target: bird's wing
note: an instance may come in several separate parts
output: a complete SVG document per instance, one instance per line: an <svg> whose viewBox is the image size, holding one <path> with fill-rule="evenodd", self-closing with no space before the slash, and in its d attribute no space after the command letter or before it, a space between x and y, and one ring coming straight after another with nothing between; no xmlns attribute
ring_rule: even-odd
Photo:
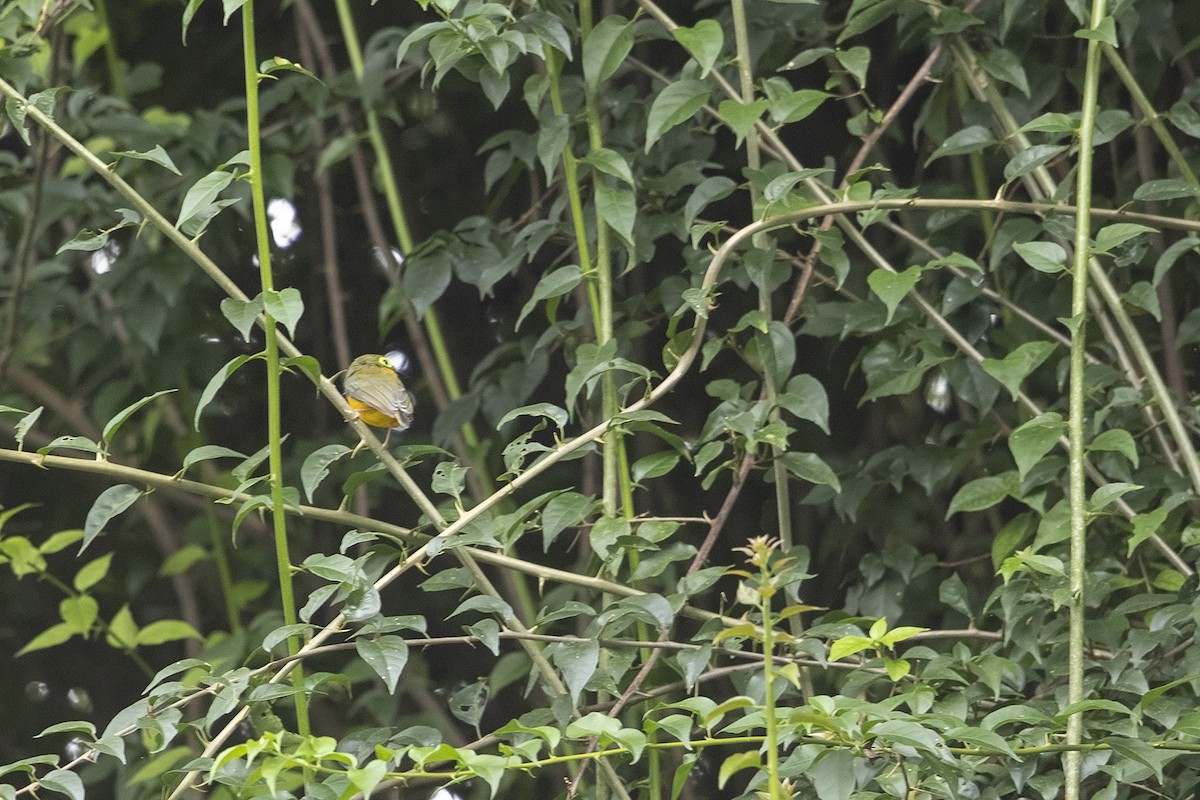
<svg viewBox="0 0 1200 800"><path fill-rule="evenodd" d="M386 385L376 381L350 381L345 391L348 395L365 404L396 419L398 423L394 428L401 430L408 428L412 423L415 405L413 396L397 378L394 384Z"/></svg>

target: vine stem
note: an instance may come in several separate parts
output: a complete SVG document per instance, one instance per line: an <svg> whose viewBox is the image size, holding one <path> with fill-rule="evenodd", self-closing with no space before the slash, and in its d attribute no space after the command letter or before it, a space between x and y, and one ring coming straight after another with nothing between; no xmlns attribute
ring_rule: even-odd
<svg viewBox="0 0 1200 800"><path fill-rule="evenodd" d="M714 288L726 261L746 241L757 234L834 214L848 214L875 209L958 209L1042 215L1074 213L1072 206L999 200L909 199L846 201L821 205L759 221L737 231L714 253L701 281L701 290L706 293ZM34 106L10 84L0 78L0 92L25 106L28 116L60 140L145 215L146 220L182 250L231 297L246 300L246 296L195 243L173 226L157 209L82 144ZM523 473L441 531L437 539L455 535L489 509L521 490L553 465L602 436L615 421L608 419L567 441L527 468ZM693 366L704 340L711 300L707 309L698 314L689 343L668 375L653 389L625 410L634 411L649 407L675 388ZM0 459L126 476L135 480L164 477L106 462L0 450ZM367 445L425 513L446 524L430 501L363 422L355 420L351 423ZM1200 233L1200 222L1110 209L1092 209L1093 215L1103 218L1133 220L1149 224ZM339 615L315 634L269 682L282 682L302 657L318 649L345 626L345 616ZM375 582L374 587L381 590L430 554L424 546ZM572 575L566 581L629 596L642 594L636 590L586 576ZM320 392L344 415L350 411L343 397L326 377L315 379ZM210 743L212 752L235 731L246 712L244 707ZM475 558L519 569L524 562L496 553L477 551ZM166 482L183 484L203 495L224 496L226 490L194 482L167 478ZM186 775L170 797L179 797L199 775L193 772ZM681 613L697 619L726 619L718 614L685 609ZM299 351L282 334L277 334L283 351L299 355ZM313 508L347 522L356 515ZM32 783L17 793L32 791L38 784ZM86 753L72 764L87 762ZM470 548L456 548L457 553Z"/></svg>
<svg viewBox="0 0 1200 800"><path fill-rule="evenodd" d="M269 453L269 478L275 553L284 622L290 626L298 622L287 533L284 497L280 407L280 379L279 346L276 337L276 322L270 313L264 311L267 376L267 401ZM247 133L251 175L250 180L257 252L260 269L260 280L264 297L274 291L270 252L269 225L266 214L260 137L258 91L259 77L256 52L253 1L242 6L245 93L247 109ZM294 697L298 733L302 736L310 735L308 704L302 669L298 668L292 672L292 683L298 691ZM301 639L297 634L287 638L288 652L294 656L301 648Z"/></svg>
<svg viewBox="0 0 1200 800"><path fill-rule="evenodd" d="M364 103L364 110L367 126L367 136L374 152L382 189L400 252L405 257L413 250L414 243L398 188L398 183L379 119L374 109ZM452 359L444 339L436 310L431 305L425 312L423 319L425 332L434 353L440 376L451 401L458 399L462 393ZM339 23L353 74L360 84L363 78L364 68L361 47L347 0L335 0ZM460 430L468 450L474 450L479 442L472 423L466 422Z"/></svg>
<svg viewBox="0 0 1200 800"><path fill-rule="evenodd" d="M766 768L769 800L780 800L781 796L779 774L779 725L776 715L774 686L776 674L773 659L775 634L771 606L773 593L765 590L773 585L773 577L770 573L769 552L764 555L760 576L760 609L762 614L763 675L765 746L767 763Z"/></svg>
<svg viewBox="0 0 1200 800"><path fill-rule="evenodd" d="M1091 254L1091 215L1094 130L1097 116L1101 42L1093 36L1087 43L1079 136L1080 142L1077 165L1075 229L1070 331L1071 335L1068 407L1068 474L1070 509L1069 630L1068 659L1068 704L1073 705L1083 701L1085 615L1084 600L1087 526L1085 449L1086 341L1089 265ZM1078 800L1082 761L1080 750L1069 750L1063 755L1065 800ZM1067 722L1066 745L1077 746L1082 742L1083 717L1081 711L1070 716ZM1106 0L1092 0L1090 29L1097 33L1105 14Z"/></svg>

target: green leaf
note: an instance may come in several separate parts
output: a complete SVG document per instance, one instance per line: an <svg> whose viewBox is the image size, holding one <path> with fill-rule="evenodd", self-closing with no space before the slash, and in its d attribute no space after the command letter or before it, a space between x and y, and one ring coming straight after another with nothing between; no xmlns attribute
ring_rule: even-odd
<svg viewBox="0 0 1200 800"><path fill-rule="evenodd" d="M571 264L552 271L542 276L536 285L530 298L522 308L514 325L514 329L519 329L526 316L531 313L538 303L546 300L564 295L575 289L582 279L582 269L577 265Z"/></svg>
<svg viewBox="0 0 1200 800"><path fill-rule="evenodd" d="M495 615L505 620L512 618L513 614L511 606L501 599L489 596L477 595L468 598L447 616L447 619L469 611L477 611Z"/></svg>
<svg viewBox="0 0 1200 800"><path fill-rule="evenodd" d="M1145 233L1155 233L1156 229L1136 223L1115 223L1100 229L1096 235L1092 251L1093 255L1106 254L1125 242Z"/></svg>
<svg viewBox="0 0 1200 800"><path fill-rule="evenodd" d="M27 413L15 424L14 438L18 446L18 450L23 450L23 445L24 439L28 432L36 422L44 409L44 406L39 406L32 411ZM21 413L18 409L7 409L9 410Z"/></svg>
<svg viewBox="0 0 1200 800"><path fill-rule="evenodd" d="M997 475L978 478L962 486L952 499L946 514L946 519L958 512L974 512L993 507L1011 495L1017 488L1017 474L1011 471Z"/></svg>
<svg viewBox="0 0 1200 800"><path fill-rule="evenodd" d="M1079 126L1078 113L1074 116L1058 112L1047 112L1035 118L1018 129L1017 133L1036 132L1063 133L1074 133Z"/></svg>
<svg viewBox="0 0 1200 800"><path fill-rule="evenodd" d="M634 482L639 483L645 480L660 477L670 472L680 462L680 455L672 451L662 451L639 458L632 466L631 471Z"/></svg>
<svg viewBox="0 0 1200 800"><path fill-rule="evenodd" d="M177 389L167 389L143 398L128 406L116 414L105 426L102 433L102 441L109 444L119 428L138 410L158 397L175 392Z"/></svg>
<svg viewBox="0 0 1200 800"><path fill-rule="evenodd" d="M168 620L156 620L137 631L135 639L137 646L151 646L186 639L194 639L203 640L202 636L188 623L181 620Z"/></svg>
<svg viewBox="0 0 1200 800"><path fill-rule="evenodd" d="M870 733L876 737L888 740L936 755L943 755L945 751L945 744L940 735L935 731L924 727L916 723L903 720L891 719L880 723L870 729Z"/></svg>
<svg viewBox="0 0 1200 800"><path fill-rule="evenodd" d="M96 733L95 725L90 722L81 720L71 720L51 725L44 729L34 736L34 738L42 738L56 733L69 732L74 732L85 733L90 737L94 737Z"/></svg>
<svg viewBox="0 0 1200 800"><path fill-rule="evenodd" d="M1144 541L1159 532L1170 511L1167 506L1161 506L1150 512L1136 514L1130 519L1134 531L1127 543L1127 555L1131 557L1136 548Z"/></svg>
<svg viewBox="0 0 1200 800"><path fill-rule="evenodd" d="M632 23L617 14L605 18L596 25L584 40L582 50L583 56L582 61L586 87L590 93L595 93L601 83L614 74L631 50L634 42L634 32Z"/></svg>
<svg viewBox="0 0 1200 800"><path fill-rule="evenodd" d="M687 79L674 82L665 87L654 100L649 111L646 137L645 152L649 152L650 148L669 130L689 119L704 105L709 96L708 84L698 80Z"/></svg>
<svg viewBox="0 0 1200 800"><path fill-rule="evenodd" d="M793 377L789 380L783 392L776 397L778 405L798 418L812 422L828 435L830 433L829 422L829 402L824 386L812 375L802 374Z"/></svg>
<svg viewBox="0 0 1200 800"><path fill-rule="evenodd" d="M1126 494L1144 488L1144 486L1126 482L1113 482L1098 487L1093 493L1088 502L1089 510L1094 513L1099 512Z"/></svg>
<svg viewBox="0 0 1200 800"><path fill-rule="evenodd" d="M733 775L742 770L751 768L758 769L762 764L762 757L757 749L748 749L725 758L718 771L718 789L723 789Z"/></svg>
<svg viewBox="0 0 1200 800"><path fill-rule="evenodd" d="M42 788L54 792L68 796L72 800L84 800L85 792L82 780L78 774L68 769L55 769L41 777L40 782Z"/></svg>
<svg viewBox="0 0 1200 800"><path fill-rule="evenodd" d="M104 578L107 574L114 554L110 553L93 560L81 568L75 575L73 579L73 587L80 592L85 592Z"/></svg>
<svg viewBox="0 0 1200 800"><path fill-rule="evenodd" d="M705 79L721 53L724 42L724 30L719 23L711 19L703 19L691 27L679 26L672 30L673 37L694 57L701 68L700 78Z"/></svg>
<svg viewBox="0 0 1200 800"><path fill-rule="evenodd" d="M179 475L182 475L191 466L202 461L225 457L246 458L245 454L227 447L216 445L202 445L188 452L184 458Z"/></svg>
<svg viewBox="0 0 1200 800"><path fill-rule="evenodd" d="M244 341L249 341L250 330L255 323L257 316L265 311L261 295L249 301L245 301L233 298L225 298L220 303L220 311L239 333Z"/></svg>
<svg viewBox="0 0 1200 800"><path fill-rule="evenodd" d="M314 171L317 175L321 175L330 167L346 159L354 152L363 136L357 131L352 131L341 135L331 138L320 153Z"/></svg>
<svg viewBox="0 0 1200 800"><path fill-rule="evenodd" d="M981 151L990 146L996 144L996 140L989 128L981 125L973 125L956 132L945 139L926 160L925 166L942 157L966 154Z"/></svg>
<svg viewBox="0 0 1200 800"><path fill-rule="evenodd" d="M1011 158L1004 168L1004 177L1006 182L1011 182L1039 168L1068 149L1068 145L1036 145L1021 151Z"/></svg>
<svg viewBox="0 0 1200 800"><path fill-rule="evenodd" d="M404 260L402 267L401 284L401 296L410 303L417 317L422 318L430 306L444 294L451 282L454 265L443 247L431 252L413 256Z"/></svg>
<svg viewBox="0 0 1200 800"><path fill-rule="evenodd" d="M1040 365L1041 365L1055 348L1055 344L1047 341L1032 341L1020 345L1001 360L990 358L983 359L980 366L1009 390L1013 400L1017 399L1022 381Z"/></svg>
<svg viewBox="0 0 1200 800"><path fill-rule="evenodd" d="M203 390L194 415L194 428L199 431L200 417L204 410L213 399L221 387L239 368L252 359L264 357L261 353L253 355L241 355L232 359L213 375Z"/></svg>
<svg viewBox="0 0 1200 800"><path fill-rule="evenodd" d="M1116 35L1115 19L1111 15L1103 17L1095 28L1087 28L1078 30L1074 33L1074 37L1089 40L1094 40L1108 45L1116 49L1119 45Z"/></svg>
<svg viewBox="0 0 1200 800"><path fill-rule="evenodd" d="M630 187L635 187L635 180L627 161L618 153L608 148L600 148L579 159L581 163L587 163L599 172L616 178Z"/></svg>
<svg viewBox="0 0 1200 800"><path fill-rule="evenodd" d="M584 687L599 666L600 643L594 639L582 641L555 642L546 647L545 652L547 656L560 673L567 688L572 704L577 704Z"/></svg>
<svg viewBox="0 0 1200 800"><path fill-rule="evenodd" d="M59 607L60 617L65 624L71 627L74 633L86 636L90 631L98 616L99 610L99 604L94 598L88 595L79 595L66 598L60 602Z"/></svg>
<svg viewBox="0 0 1200 800"><path fill-rule="evenodd" d="M864 46L857 46L844 50L838 50L834 52L834 57L855 79L861 88L865 88L867 71L871 56L871 50ZM839 43L844 39L845 29L839 37Z"/></svg>
<svg viewBox="0 0 1200 800"><path fill-rule="evenodd" d="M385 683L389 693L394 694L400 677L408 659L408 645L401 636L384 635L377 638L359 638L355 640L355 648L359 655Z"/></svg>
<svg viewBox="0 0 1200 800"><path fill-rule="evenodd" d="M769 104L769 115L771 122L777 125L801 121L812 115L826 100L834 96L824 91L809 89L793 90L787 82L782 80L780 85L772 84L773 78L764 83L764 88ZM799 171L821 173L829 171L825 168L814 168L810 170Z"/></svg>
<svg viewBox="0 0 1200 800"><path fill-rule="evenodd" d="M943 735L946 740L956 740L961 742L965 745L979 748L983 750L1001 754L1018 762L1019 758L1005 739L993 731L975 727L959 726L947 730Z"/></svg>
<svg viewBox="0 0 1200 800"><path fill-rule="evenodd" d="M182 574L195 564L210 559L209 553L202 547L196 544L187 544L174 552L163 562L158 571L159 577L169 577Z"/></svg>
<svg viewBox="0 0 1200 800"><path fill-rule="evenodd" d="M521 22L529 25L543 43L548 44L561 52L568 60L572 59L572 47L570 35L559 18L550 13L538 11L523 14Z"/></svg>
<svg viewBox="0 0 1200 800"><path fill-rule="evenodd" d="M574 491L567 491L557 495L548 501L542 511L543 549L548 549L550 545L563 530L577 525L590 515L598 503L594 498Z"/></svg>
<svg viewBox="0 0 1200 800"><path fill-rule="evenodd" d="M37 548L38 552L45 554L49 554L60 552L83 538L84 532L80 529L69 529L67 530L59 531L53 534Z"/></svg>
<svg viewBox="0 0 1200 800"><path fill-rule="evenodd" d="M90 252L99 250L107 244L109 237L109 231L94 232L88 229L83 229L73 238L60 246L55 255L70 251L77 251Z"/></svg>
<svg viewBox="0 0 1200 800"><path fill-rule="evenodd" d="M30 107L35 108L47 117L52 119L56 95L67 87L60 86L38 92L29 96L28 100L24 102L18 101L12 98L6 98L5 105L6 111L14 127L26 145L30 145L29 133L25 126L25 119Z"/></svg>
<svg viewBox="0 0 1200 800"><path fill-rule="evenodd" d="M856 780L853 755L848 749L838 748L825 748L818 756L807 776L813 782L813 787L819 800L847 800L856 788Z"/></svg>
<svg viewBox="0 0 1200 800"><path fill-rule="evenodd" d="M837 40L839 44L845 40L856 36L869 30L895 14L900 0L879 0L874 2L855 3L851 5L845 19L845 26L839 35Z"/></svg>
<svg viewBox="0 0 1200 800"><path fill-rule="evenodd" d="M922 266L912 266L900 273L896 273L883 269L877 269L868 275L868 283L875 294L883 301L887 308L886 324L890 324L896 309L900 302L915 286L920 279L923 270Z"/></svg>
<svg viewBox="0 0 1200 800"><path fill-rule="evenodd" d="M80 553L101 533L103 528L114 518L129 508L144 492L130 484L118 484L107 489L97 497L87 515L84 527L84 536L80 549Z"/></svg>
<svg viewBox="0 0 1200 800"><path fill-rule="evenodd" d="M1066 271L1067 253L1061 246L1052 242L1027 242L1013 244L1012 248L1029 266L1043 273L1052 274Z"/></svg>
<svg viewBox="0 0 1200 800"><path fill-rule="evenodd" d="M1062 709L1055 715L1054 720L1060 723L1065 723L1069 717L1079 713L1094 711L1106 711L1124 717L1129 721L1134 721L1137 715L1134 709L1112 700L1097 698L1071 703Z"/></svg>
<svg viewBox="0 0 1200 800"><path fill-rule="evenodd" d="M831 643L828 657L830 661L836 661L874 647L875 643L873 638L856 635L849 635L837 639Z"/></svg>
<svg viewBox="0 0 1200 800"><path fill-rule="evenodd" d="M1153 771L1158 782L1163 782L1163 764L1174 755L1154 747L1147 742L1138 739L1118 737L1109 737L1101 741L1109 745L1118 757L1139 763ZM1106 18L1110 23L1112 18Z"/></svg>
<svg viewBox="0 0 1200 800"><path fill-rule="evenodd" d="M311 453L304 459L301 472L302 485L307 499L312 503L315 490L329 474L329 465L335 462L351 452L350 448L340 444L331 444L319 448Z"/></svg>
<svg viewBox="0 0 1200 800"><path fill-rule="evenodd" d="M837 493L841 493L841 484L836 474L823 459L814 453L808 452L787 452L778 457L788 471L796 477L814 484L830 486Z"/></svg>
<svg viewBox="0 0 1200 800"><path fill-rule="evenodd" d="M223 11L224 13L223 22L227 25L230 18L234 12L238 10L248 2L248 0L222 0Z"/></svg>
<svg viewBox="0 0 1200 800"><path fill-rule="evenodd" d="M299 369L315 385L319 385L321 380L322 374L320 364L313 356L305 355L296 355L298 356L285 357L280 359L280 366L286 371L291 371L293 367Z"/></svg>
<svg viewBox="0 0 1200 800"><path fill-rule="evenodd" d="M264 61L259 64L258 71L260 75L267 76L271 76L276 72L284 71L289 72L294 72L319 81L316 76L312 72L298 64L280 56L276 56L268 60Z"/></svg>
<svg viewBox="0 0 1200 800"><path fill-rule="evenodd" d="M631 249L635 248L633 232L637 212L635 192L622 187L613 187L602 181L595 184L595 201L597 211L603 220L618 234L625 246Z"/></svg>
<svg viewBox="0 0 1200 800"><path fill-rule="evenodd" d="M385 778L388 771L388 762L376 759L369 761L363 768L352 768L347 770L346 775L352 785L362 796L365 800L369 798L375 788Z"/></svg>
<svg viewBox="0 0 1200 800"><path fill-rule="evenodd" d="M1135 441L1132 436L1127 430L1119 428L1112 428L1099 434L1087 446L1088 451L1106 451L1117 452L1126 457L1134 468L1138 467L1139 459Z"/></svg>
<svg viewBox="0 0 1200 800"><path fill-rule="evenodd" d="M506 413L495 426L499 429L521 416L544 417L551 420L560 429L564 428L569 420L569 413L560 407L550 403L541 402L513 409Z"/></svg>
<svg viewBox="0 0 1200 800"><path fill-rule="evenodd" d="M735 100L723 100L717 109L720 116L734 132L736 137L736 146L740 147L745 136L752 129L768 107L768 100L761 99L744 104Z"/></svg>
<svg viewBox="0 0 1200 800"><path fill-rule="evenodd" d="M983 53L978 57L980 65L988 75L998 80L1012 85L1028 98L1030 94L1030 89L1023 64L1018 56L1006 49L996 49L989 52Z"/></svg>
<svg viewBox="0 0 1200 800"><path fill-rule="evenodd" d="M67 641L77 633L71 624L63 622L54 625L41 632L16 653L18 657L28 653L54 647Z"/></svg>
<svg viewBox="0 0 1200 800"><path fill-rule="evenodd" d="M81 436L59 436L46 445L38 449L38 454L43 455L62 448L79 450L100 455L104 453L104 449L99 444Z"/></svg>
<svg viewBox="0 0 1200 800"><path fill-rule="evenodd" d="M178 176L183 176L169 155L160 144L145 152L132 151L110 151L111 155L121 158L129 158L148 161L158 164Z"/></svg>
<svg viewBox="0 0 1200 800"><path fill-rule="evenodd" d="M1180 179L1159 179L1148 181L1138 186L1134 191L1133 196L1134 200L1151 202L1176 199L1187 197L1200 197L1200 187Z"/></svg>
<svg viewBox="0 0 1200 800"><path fill-rule="evenodd" d="M189 188L184 197L179 215L175 223L175 227L182 230L185 224L200 219L213 204L222 191L227 188L233 179L232 173L220 170L212 172L200 179Z"/></svg>
<svg viewBox="0 0 1200 800"><path fill-rule="evenodd" d="M736 187L734 181L725 176L716 176L707 178L695 187L684 206L683 219L685 227L690 227L695 221L700 212L704 210L708 205L729 195Z"/></svg>
<svg viewBox="0 0 1200 800"><path fill-rule="evenodd" d="M876 637L881 643L890 649L895 647L897 643L909 639L918 634L929 630L928 628L912 626L899 626Z"/></svg>
<svg viewBox="0 0 1200 800"><path fill-rule="evenodd" d="M767 183L762 192L763 198L769 202L774 202L785 199L798 183L823 174L827 174L831 171L825 169L804 169L806 170L791 171L778 176Z"/></svg>
<svg viewBox="0 0 1200 800"><path fill-rule="evenodd" d="M1013 431L1008 440L1008 444L1017 466L1019 479L1023 480L1030 469L1048 452L1054 447L1062 436L1065 426L1062 416L1056 412L1045 412L1021 425Z"/></svg>
<svg viewBox="0 0 1200 800"><path fill-rule="evenodd" d="M1122 297L1125 303L1144 310L1151 314L1158 322L1162 322L1162 313L1157 293L1154 286L1146 281L1137 281L1125 291Z"/></svg>
<svg viewBox="0 0 1200 800"><path fill-rule="evenodd" d="M262 298L265 310L277 321L283 324L288 331L289 337L294 337L294 331L295 325L302 316L304 308L303 300L299 290L293 287L288 287L281 290L271 290L263 293Z"/></svg>

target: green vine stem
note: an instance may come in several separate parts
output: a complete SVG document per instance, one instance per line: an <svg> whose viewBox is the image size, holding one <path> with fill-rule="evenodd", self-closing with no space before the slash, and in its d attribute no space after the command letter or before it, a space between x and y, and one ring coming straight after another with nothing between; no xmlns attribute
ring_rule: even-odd
<svg viewBox="0 0 1200 800"><path fill-rule="evenodd" d="M1074 213L1072 206L1001 201L908 199L904 200L850 201L815 207L754 223L731 235L712 258L700 285L704 291L714 287L726 260L746 241L757 234L834 214L851 214L869 209L948 208L1025 214ZM199 264L211 278L235 297L246 298L206 256L130 186L51 119L30 106L27 114L86 162L144 213L150 222ZM227 490L100 461L0 450L0 460L102 473L153 483L175 484L206 497L226 496ZM569 440L528 467L526 471L441 531L439 538L454 535L498 503L526 486L552 465L603 435L613 421L607 420ZM708 314L697 317L689 344L670 373L646 395L625 409L635 411L650 406L675 388L692 367L702 345ZM439 513L364 423L354 421L355 429L407 491L410 484L415 502L428 508L433 518L440 519ZM1131 220L1200 233L1200 222L1113 210L1093 209L1092 214L1102 218ZM301 657L317 649L341 630L347 620L340 614L302 646L301 651L270 680L275 684L284 679ZM597 590L632 596L642 594L636 590L590 577L562 573L567 582L594 586ZM427 555L424 547L376 581L375 587L381 590ZM344 414L348 412L343 396L324 376L318 382L319 390ZM518 569L525 563L494 552L478 551L477 559ZM210 755L231 735L245 714L245 708L210 743ZM312 508L307 513L356 525L357 515ZM27 104L26 99L9 84L0 79L0 93ZM680 614L699 619L725 617L684 607ZM199 773L188 773L171 797L179 797ZM555 580L557 571L538 566L538 573ZM296 349L280 333L281 350ZM386 532L395 525L374 528Z"/></svg>
<svg viewBox="0 0 1200 800"><path fill-rule="evenodd" d="M279 346L276 337L276 322L270 313L264 312L267 374L267 401L269 456L269 479L276 564L280 588L282 612L285 624L294 626L298 621L287 532L283 486L283 464L281 439ZM270 254L269 223L266 216L259 122L258 83L259 78L254 25L254 5L251 1L242 7L244 68L248 147L250 158L250 180L257 252L260 268L260 280L264 296L274 291ZM298 733L303 736L309 735L308 698L304 691L303 670L295 669L292 680L297 692L294 697ZM295 655L301 647L301 638L297 635L288 636L287 644L289 653Z"/></svg>
<svg viewBox="0 0 1200 800"><path fill-rule="evenodd" d="M590 275L596 284L596 297L598 304L593 310L596 344L603 346L613 338L613 301L614 297L611 236L608 224L602 217L597 199L595 204L595 253L594 264L582 264L586 276ZM623 435L616 429L602 439L602 499L605 515L615 515L621 507L626 515L632 515L632 485L628 472L620 469L625 460L621 453L624 447ZM585 91L585 118L590 152L596 152L603 148L603 130L597 95L600 87L596 86ZM602 416L609 418L617 412L615 377L608 371L602 378ZM580 35L585 41L594 27L593 6L591 0L582 0L579 5ZM598 170L592 169L593 186L599 184L606 179Z"/></svg>
<svg viewBox="0 0 1200 800"><path fill-rule="evenodd" d="M1156 136L1184 179L1194 186L1200 187L1200 181L1162 120L1162 118L1138 83L1136 79L1114 48L1106 43L1101 43L1101 50L1140 110L1144 119Z"/></svg>
<svg viewBox="0 0 1200 800"><path fill-rule="evenodd" d="M401 254L406 255L413 250L414 243L403 206L393 165L377 114L374 109L364 105L364 112L367 124L367 137L371 144L380 174L380 184L384 193L389 215ZM423 325L438 365L440 376L450 400L457 400L462 394L453 362L445 342L435 308L431 305L424 314ZM361 47L347 0L335 0L340 28L355 79L361 83L364 70ZM468 422L460 429L468 449L475 450L479 440L472 424Z"/></svg>
<svg viewBox="0 0 1200 800"><path fill-rule="evenodd" d="M35 107L9 83L0 78L0 93L25 106L28 117L47 130L121 194L157 229L198 265L229 297L245 301L249 299L197 245L176 228L152 205L106 164L49 117ZM779 228L830 215L841 216L871 209L958 209L979 212L1043 215L1048 214L1073 214L1076 209L1072 205L997 200L909 198L828 203L802 211L760 221L749 227L753 233ZM455 533L485 511L513 494L562 458L598 438L610 423L606 421L564 444L527 468L522 474L471 509L449 529ZM441 519L437 509L364 422L352 420L355 431L422 512L434 519ZM1115 209L1093 209L1092 215L1102 219L1139 222L1147 225L1200 233L1200 222ZM674 370L649 394L633 404L626 410L646 407L674 388L696 356L700 345L694 338ZM317 381L318 391L345 417L350 417L350 410L337 387L322 375ZM743 241L742 231L731 236L713 258L718 265L728 256L728 248ZM283 334L277 334L281 350L289 356L301 355L299 351ZM1191 569L1167 548L1166 552L1180 571L1191 575ZM706 324L706 318L698 321L701 334Z"/></svg>
<svg viewBox="0 0 1200 800"><path fill-rule="evenodd" d="M1200 493L1200 460L1187 427L1179 413L1174 400L1154 360L1124 306L1116 289L1097 259L1091 257L1087 263L1089 277L1119 327L1129 340L1130 347L1162 415L1195 492ZM960 39L951 43L951 51L960 66L960 71L978 98L989 105L1001 128L1004 143L1011 153L1020 152L1032 146L1028 138L1018 131L1019 126L997 91L978 66L973 52ZM1025 177L1025 185L1035 200L1054 197L1058 187L1044 164ZM1152 215L1156 221L1144 224L1169 228L1178 227L1165 221L1171 218ZM1181 570L1187 575L1191 570Z"/></svg>
<svg viewBox="0 0 1200 800"><path fill-rule="evenodd" d="M127 199L157 229L198 265L228 296L245 301L247 297L197 245L176 228L151 204L93 153L37 108L10 84L0 78L0 93L25 106L28 117L47 130ZM870 209L959 209L980 212L1027 214L1074 214L1075 208L1071 205L994 200L910 198L831 203L755 223L751 228L769 230L831 215L839 217ZM474 507L451 527L455 533L485 511L510 496L562 458L598 438L609 424L606 420L529 466L524 473ZM355 419L349 424L418 507L432 519L441 519L437 509L364 422ZM1092 208L1092 215L1102 219L1139 222L1151 226L1200 233L1200 222L1122 210ZM645 408L675 386L698 353L699 343L694 340L675 368L657 388L629 408ZM321 375L317 382L318 391L346 418L350 410L341 394L331 381ZM1192 575L1192 569L1156 535L1149 538L1184 575ZM730 237L714 259L718 265L727 255L726 248L743 240L739 232ZM277 334L281 350L291 356L300 355L299 351L283 334ZM702 333L706 320L698 322ZM920 295L912 295L921 303Z"/></svg>
<svg viewBox="0 0 1200 800"><path fill-rule="evenodd" d="M1070 328L1071 340L1067 430L1069 439L1068 470L1070 513L1069 624L1068 665L1068 705L1079 704L1084 698L1084 644L1085 628L1084 589L1086 569L1087 506L1085 458L1086 436L1086 341L1089 264L1091 257L1091 215L1094 139L1098 100L1100 61L1100 43L1095 37L1087 41L1077 164L1075 232ZM1065 800L1078 800L1080 795L1081 753L1072 749L1063 756ZM1083 725L1082 713L1075 713L1067 719L1066 744L1081 744ZM1093 0L1090 27L1096 33L1105 15L1106 0Z"/></svg>
<svg viewBox="0 0 1200 800"><path fill-rule="evenodd" d="M104 41L103 48L112 94L126 100L128 95L126 86L124 70L117 51L110 16L107 11L106 0L94 0L94 11L99 22L104 31Z"/></svg>

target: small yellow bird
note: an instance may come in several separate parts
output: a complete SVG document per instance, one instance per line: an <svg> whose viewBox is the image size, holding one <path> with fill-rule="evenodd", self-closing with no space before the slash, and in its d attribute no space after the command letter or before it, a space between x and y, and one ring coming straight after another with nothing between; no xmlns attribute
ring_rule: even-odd
<svg viewBox="0 0 1200 800"><path fill-rule="evenodd" d="M413 396L404 386L393 363L386 355L368 354L355 358L347 369L343 381L343 388L346 399L358 419L372 426L401 431L408 429L413 421L415 402Z"/></svg>

